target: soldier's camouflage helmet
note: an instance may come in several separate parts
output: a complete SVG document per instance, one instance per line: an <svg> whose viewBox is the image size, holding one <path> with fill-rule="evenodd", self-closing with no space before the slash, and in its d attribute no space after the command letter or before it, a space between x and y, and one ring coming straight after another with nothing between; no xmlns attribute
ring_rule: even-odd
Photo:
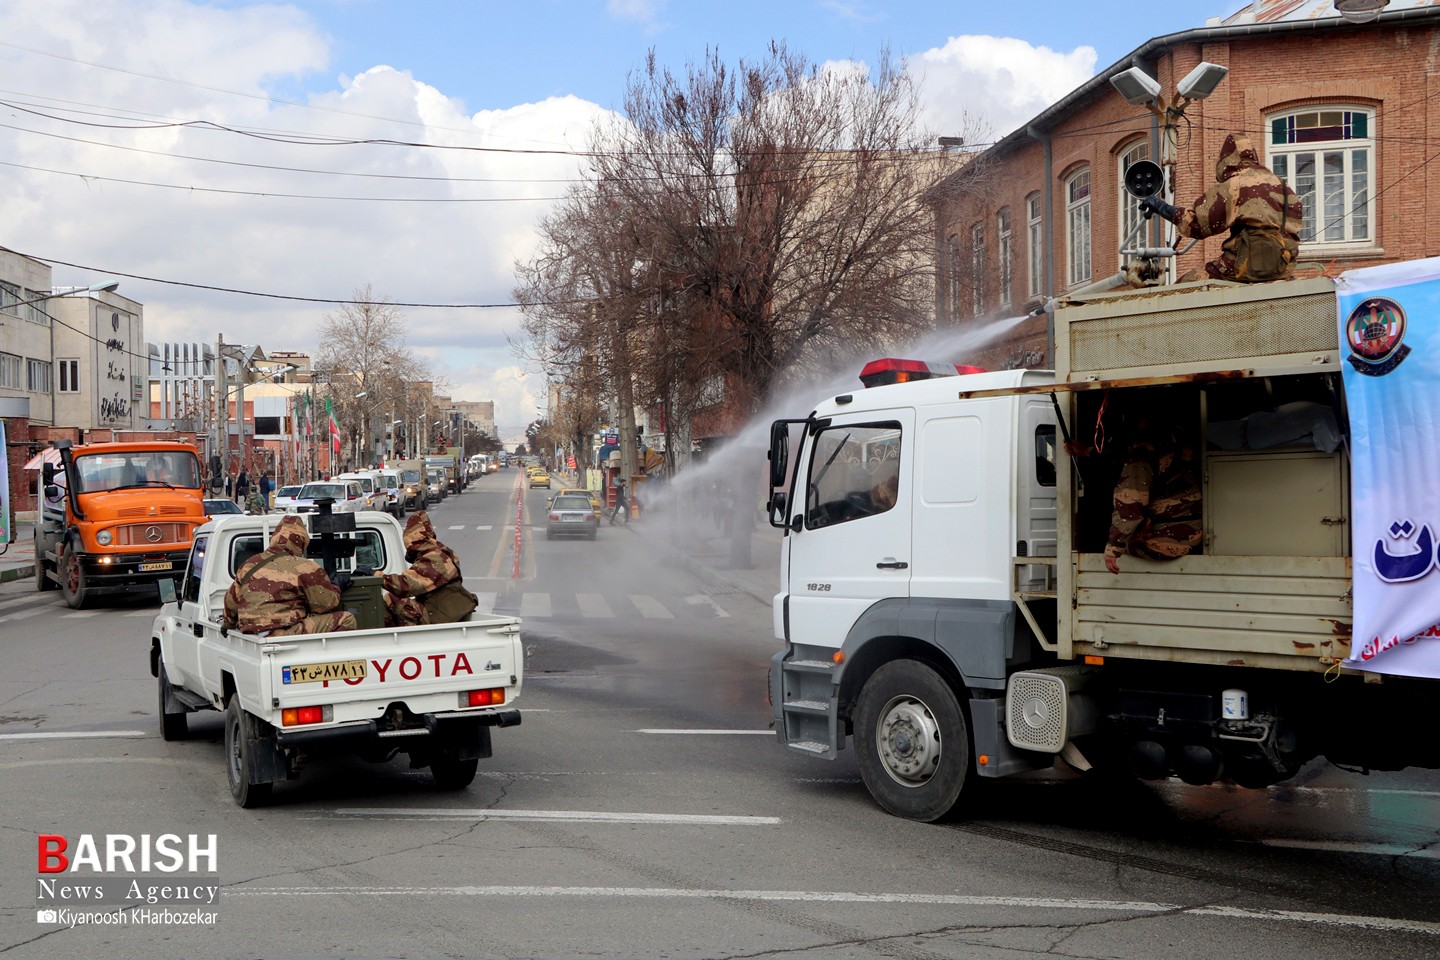
<svg viewBox="0 0 1440 960"><path fill-rule="evenodd" d="M407 520L403 537L403 543L408 551L423 552L438 542L436 534L427 512L422 510L412 513Z"/></svg>
<svg viewBox="0 0 1440 960"><path fill-rule="evenodd" d="M278 524L269 542L269 550L274 551L282 551L293 556L304 557L310 538L303 521L298 516L287 515Z"/></svg>

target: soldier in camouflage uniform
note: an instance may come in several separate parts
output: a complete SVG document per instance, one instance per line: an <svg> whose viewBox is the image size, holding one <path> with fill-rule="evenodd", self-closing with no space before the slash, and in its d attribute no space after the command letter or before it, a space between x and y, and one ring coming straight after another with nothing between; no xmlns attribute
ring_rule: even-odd
<svg viewBox="0 0 1440 960"><path fill-rule="evenodd" d="M351 612L337 609L341 601L341 591L327 576L322 565L304 556L310 539L302 519L294 515L284 517L278 525L266 550L250 558L238 570L225 598L224 621L226 626L244 633L271 636L310 634L356 629L357 621Z"/></svg>
<svg viewBox="0 0 1440 960"><path fill-rule="evenodd" d="M1194 446L1185 440L1179 428L1158 426L1142 416L1114 492L1111 527L1104 553L1107 570L1119 573L1118 559L1126 553L1158 560L1174 559L1196 551L1201 543L1201 490Z"/></svg>
<svg viewBox="0 0 1440 960"><path fill-rule="evenodd" d="M386 574L383 579L385 592L387 626L409 626L421 624L459 622L478 606L478 598L464 587L458 559L453 550L439 542L426 511L417 511L408 517L403 538L410 567L401 574Z"/></svg>
<svg viewBox="0 0 1440 960"><path fill-rule="evenodd" d="M1181 210L1157 197L1144 198L1139 206L1147 217L1154 212L1177 225L1179 235L1196 240L1216 235L1228 229L1231 235L1222 243L1222 254L1205 265L1210 278L1242 282L1261 282L1289 277L1299 249L1299 231L1303 222L1303 208L1297 195L1278 177L1260 163L1258 153L1248 138L1231 134L1225 140L1216 168L1216 181L1189 210Z"/></svg>

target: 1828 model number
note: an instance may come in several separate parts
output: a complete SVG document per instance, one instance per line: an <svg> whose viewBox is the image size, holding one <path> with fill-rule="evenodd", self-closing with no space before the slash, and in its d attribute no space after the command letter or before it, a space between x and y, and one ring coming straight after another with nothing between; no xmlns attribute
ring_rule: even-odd
<svg viewBox="0 0 1440 960"><path fill-rule="evenodd" d="M807 583L806 588L808 592L827 592L831 591L831 584L827 583L813 583Z"/></svg>

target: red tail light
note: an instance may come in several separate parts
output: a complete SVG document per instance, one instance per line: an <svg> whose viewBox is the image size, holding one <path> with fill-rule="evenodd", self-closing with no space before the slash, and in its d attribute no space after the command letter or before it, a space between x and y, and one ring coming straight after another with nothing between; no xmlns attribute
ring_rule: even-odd
<svg viewBox="0 0 1440 960"><path fill-rule="evenodd" d="M500 705L505 702L505 688L492 688L481 690L473 690L464 695L465 699L464 705L472 707Z"/></svg>
<svg viewBox="0 0 1440 960"><path fill-rule="evenodd" d="M325 706L308 706L296 708L286 708L282 710L282 725L287 727L327 722L330 708Z"/></svg>

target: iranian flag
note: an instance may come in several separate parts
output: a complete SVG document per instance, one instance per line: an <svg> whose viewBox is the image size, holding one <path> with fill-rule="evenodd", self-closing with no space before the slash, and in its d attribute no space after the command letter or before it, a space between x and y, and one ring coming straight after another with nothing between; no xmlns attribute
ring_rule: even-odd
<svg viewBox="0 0 1440 960"><path fill-rule="evenodd" d="M338 425L334 415L331 399L327 396L326 401L326 407L332 450L333 454L338 457L341 452L341 437Z"/></svg>

